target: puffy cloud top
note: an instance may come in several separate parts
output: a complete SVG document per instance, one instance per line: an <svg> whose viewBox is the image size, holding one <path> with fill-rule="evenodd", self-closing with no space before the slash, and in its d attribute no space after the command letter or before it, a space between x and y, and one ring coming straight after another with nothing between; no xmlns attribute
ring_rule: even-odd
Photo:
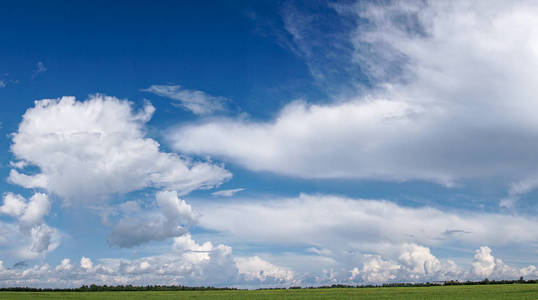
<svg viewBox="0 0 538 300"><path fill-rule="evenodd" d="M72 97L35 101L35 107L27 110L17 131L13 136L13 144L11 149L16 158L39 168L41 172L32 176L21 173L15 169L11 170L9 181L28 188L42 188L67 199L83 199L115 193L123 193L147 187L163 187L183 193L187 193L194 189L213 187L230 178L231 174L219 166L206 162L198 162L170 153L161 152L158 144L155 140L145 137L144 124L149 121L155 109L151 104L147 103L142 111L134 111L130 102L112 97L96 95L82 102Z"/></svg>

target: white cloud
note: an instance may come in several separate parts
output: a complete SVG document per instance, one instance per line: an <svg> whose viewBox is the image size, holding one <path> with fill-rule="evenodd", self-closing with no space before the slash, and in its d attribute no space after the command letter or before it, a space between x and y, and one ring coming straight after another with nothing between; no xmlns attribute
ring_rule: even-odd
<svg viewBox="0 0 538 300"><path fill-rule="evenodd" d="M200 226L226 234L231 241L248 241L265 245L303 247L310 250L314 245L317 249L327 249L337 258L345 249L394 256L396 251L400 251L400 244L414 243L428 247L477 247L485 244L497 247L509 246L513 249L535 247L538 234L538 221L536 217L490 213L449 211L426 207L404 207L388 201L356 199L325 195L303 195L296 198L276 198L272 200L258 201L248 199L223 203L218 201L213 202L195 203L195 210L201 214L199 222ZM427 253L423 253L420 257L427 258Z"/></svg>
<svg viewBox="0 0 538 300"><path fill-rule="evenodd" d="M90 258L82 257L78 266L72 265L69 259L64 259L53 269L46 264L20 268L6 269L0 260L0 286L75 287L85 284L101 284L114 285L123 284L146 285L151 284L170 285L179 283L187 285L201 285L247 287L282 286L301 285L306 286L338 283L359 284L432 280L483 279L472 272L475 265L467 271L449 261L439 260L429 252L429 249L418 245L404 245L397 254L402 259L392 259L373 254L361 254L358 261L328 269L319 269L314 273L295 272L288 268L274 264L258 256L244 257L233 257L231 247L222 244L215 246L210 242L198 244L188 234L175 239L173 251L166 255L144 257L132 260L120 259L99 259L95 264ZM538 271L533 265L518 269L503 264L501 260L497 259L497 264L489 279L516 279L521 275L529 279L538 277ZM428 274L422 274L418 264L422 262L427 265L429 261L440 262L439 268ZM314 256L301 257L308 263L316 261ZM406 255L411 255L414 259L409 260ZM409 268L410 264L418 266Z"/></svg>
<svg viewBox="0 0 538 300"><path fill-rule="evenodd" d="M287 286L296 283L291 270L278 266L258 257L246 257L234 258L231 247L222 244L214 245L209 241L199 244L188 234L175 239L173 249L169 254L145 257L131 260L123 259L99 259L94 262L89 257L81 257L79 265L72 265L70 259L64 259L53 269L46 264L7 270L3 268L0 260L0 286L36 286L40 287L77 286L84 284L104 284L111 285L126 284L145 285L149 284L174 285L180 284L193 286L206 285L220 286L257 287L277 284Z"/></svg>
<svg viewBox="0 0 538 300"><path fill-rule="evenodd" d="M244 275L247 280L257 280L261 282L267 281L270 278L277 282L286 283L293 282L294 278L294 273L289 269L277 266L257 256L252 256L250 257L236 257L235 260L238 269L240 273Z"/></svg>
<svg viewBox="0 0 538 300"><path fill-rule="evenodd" d="M511 278L517 278L520 276L527 276L534 277L538 276L538 272L536 272L536 267L532 265L519 269L507 265L500 259L493 257L491 249L486 246L481 246L475 253L474 259L472 263L472 273L478 278L500 279Z"/></svg>
<svg viewBox="0 0 538 300"><path fill-rule="evenodd" d="M226 110L225 103L229 100L224 97L220 97L212 96L202 91L186 89L178 85L153 85L150 87L143 90L143 91L152 93L164 97L177 101L178 105L191 112L198 115L205 115Z"/></svg>
<svg viewBox="0 0 538 300"><path fill-rule="evenodd" d="M91 270L93 267L93 263L90 258L82 257L80 261L80 264L81 268L88 270ZM63 261L62 262L63 264Z"/></svg>
<svg viewBox="0 0 538 300"><path fill-rule="evenodd" d="M28 203L25 208L24 212L19 219L21 228L25 229L29 229L35 226L43 223L43 217L49 213L50 207L50 203L47 195L40 193L35 193L30 199Z"/></svg>
<svg viewBox="0 0 538 300"><path fill-rule="evenodd" d="M5 80L0 80L0 88L2 88L6 87L6 83Z"/></svg>
<svg viewBox="0 0 538 300"><path fill-rule="evenodd" d="M4 195L2 207L1 205L0 208L0 213L14 217L18 217L23 214L24 211L26 207L25 199L21 196L16 194L11 193L7 193Z"/></svg>
<svg viewBox="0 0 538 300"><path fill-rule="evenodd" d="M439 271L441 267L439 260L431 254L430 249L425 247L414 244L409 244L405 245L402 253L399 257L399 260L409 272L421 275L433 274Z"/></svg>
<svg viewBox="0 0 538 300"><path fill-rule="evenodd" d="M40 74L46 72L47 70L47 69L43 63L44 62L39 61L36 65L36 67L33 72L32 78L34 78Z"/></svg>
<svg viewBox="0 0 538 300"><path fill-rule="evenodd" d="M3 199L3 203L0 207L0 214L4 214L12 217L17 220L18 234L14 226L0 222L0 232L4 238L0 240L0 245L5 243L6 249L12 248L10 254L21 258L30 259L38 257L59 247L61 237L59 231L55 228L53 228L44 223L44 217L50 212L50 202L47 195L40 193L35 193L28 201L22 196L10 193L6 193Z"/></svg>
<svg viewBox="0 0 538 300"><path fill-rule="evenodd" d="M348 64L358 64L374 78L375 89L365 90L330 104L313 104L297 102L286 105L272 121L266 122L231 119L212 120L179 128L171 138L175 149L192 153L213 155L239 164L249 169L308 178L365 178L387 180L426 180L449 185L471 179L494 178L508 180L505 184L538 177L534 167L538 162L535 153L538 148L538 123L533 112L538 109L535 97L536 68L538 64L537 6L534 2L478 1L431 1L424 4L397 3L382 7L361 2L355 6L337 6L342 18L364 18L350 34L354 53Z"/></svg>
<svg viewBox="0 0 538 300"><path fill-rule="evenodd" d="M235 195L237 193L246 189L242 188L237 188L236 189L220 190L212 193L210 194L214 196L225 197L231 197Z"/></svg>
<svg viewBox="0 0 538 300"><path fill-rule="evenodd" d="M43 188L62 197L68 201L81 199L95 201L114 193L124 193L148 187L163 187L184 194L199 188L211 188L230 178L231 174L220 166L207 162L198 162L175 154L161 152L156 141L145 136L144 124L149 121L155 109L148 102L143 110L138 112L134 111L130 102L112 97L96 95L83 102L78 101L73 97L65 97L58 99L35 101L35 107L26 110L17 132L13 134L13 142L11 150L17 159L38 167L41 173L26 175L12 168L8 181L29 188Z"/></svg>
<svg viewBox="0 0 538 300"><path fill-rule="evenodd" d="M396 272L400 269L399 265L393 262L383 260L380 256L374 255L367 255L365 263L363 265L361 272L363 274L362 279L367 282L373 283L382 282L387 282L392 281L397 278Z"/></svg>
<svg viewBox="0 0 538 300"><path fill-rule="evenodd" d="M197 220L190 206L184 200L180 199L175 191L161 191L156 194L156 203L159 210L155 211L142 210L137 207L131 209L133 212L122 217L109 234L107 240L110 245L129 248L143 244L152 241L161 241L168 238L180 236L187 233L185 226L193 225Z"/></svg>
<svg viewBox="0 0 538 300"><path fill-rule="evenodd" d="M59 265L54 269L57 271L69 271L73 269L73 265L71 264L70 259L65 258L65 259L62 260L60 265Z"/></svg>

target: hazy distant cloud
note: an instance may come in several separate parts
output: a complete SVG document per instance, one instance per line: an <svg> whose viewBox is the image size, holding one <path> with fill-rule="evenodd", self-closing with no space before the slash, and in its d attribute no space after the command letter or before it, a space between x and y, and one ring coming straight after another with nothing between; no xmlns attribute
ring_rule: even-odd
<svg viewBox="0 0 538 300"><path fill-rule="evenodd" d="M0 88L2 88L6 87L6 81L4 80L0 80Z"/></svg>
<svg viewBox="0 0 538 300"><path fill-rule="evenodd" d="M272 200L247 199L223 202L196 203L195 208L200 214L199 226L225 233L230 240L250 242L268 246L301 247L310 248L314 245L323 252L332 253L331 257L338 261L346 260L342 253L350 250L368 253L374 253L384 256L394 253L395 249L406 243L415 243L429 247L443 248L453 246L475 248L485 244L494 247L502 247L508 245L513 249L526 249L538 239L538 219L532 216L489 213L459 213L427 207L407 207L387 201L356 199L327 195L309 195L303 194L295 198L276 198Z"/></svg>
<svg viewBox="0 0 538 300"><path fill-rule="evenodd" d="M210 194L214 196L225 197L230 197L241 191L246 190L243 188L235 188L237 189L232 189L216 191L212 193Z"/></svg>
<svg viewBox="0 0 538 300"><path fill-rule="evenodd" d="M44 62L39 61L36 65L36 68L34 69L32 77L34 78L40 74L46 72L47 70L47 69L43 63Z"/></svg>
<svg viewBox="0 0 538 300"><path fill-rule="evenodd" d="M208 94L202 91L186 89L178 85L153 85L147 89L143 89L143 91L148 92L174 100L177 105L198 115L205 115L227 110L225 106L228 99L224 97L214 96Z"/></svg>

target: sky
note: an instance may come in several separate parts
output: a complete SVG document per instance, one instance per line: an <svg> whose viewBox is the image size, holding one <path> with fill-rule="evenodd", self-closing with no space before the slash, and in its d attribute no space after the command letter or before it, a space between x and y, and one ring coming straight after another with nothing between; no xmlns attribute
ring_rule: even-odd
<svg viewBox="0 0 538 300"><path fill-rule="evenodd" d="M84 284L203 285L248 288L464 280L538 278L538 155L537 83L538 51L538 3L532 1L239 1L10 1L0 4L2 39L0 58L0 286L77 287Z"/></svg>

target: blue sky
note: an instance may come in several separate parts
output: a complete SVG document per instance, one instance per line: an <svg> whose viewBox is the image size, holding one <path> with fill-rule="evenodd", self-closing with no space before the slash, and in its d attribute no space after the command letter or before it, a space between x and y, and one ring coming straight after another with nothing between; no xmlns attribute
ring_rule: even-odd
<svg viewBox="0 0 538 300"><path fill-rule="evenodd" d="M531 2L328 2L324 1L144 2L33 2L3 3L0 12L3 41L0 51L0 170L2 198L0 209L0 286L75 286L94 283L217 285L243 287L373 283L429 280L537 277L538 225L536 202L538 127L534 117L538 35L534 31L538 6Z"/></svg>

